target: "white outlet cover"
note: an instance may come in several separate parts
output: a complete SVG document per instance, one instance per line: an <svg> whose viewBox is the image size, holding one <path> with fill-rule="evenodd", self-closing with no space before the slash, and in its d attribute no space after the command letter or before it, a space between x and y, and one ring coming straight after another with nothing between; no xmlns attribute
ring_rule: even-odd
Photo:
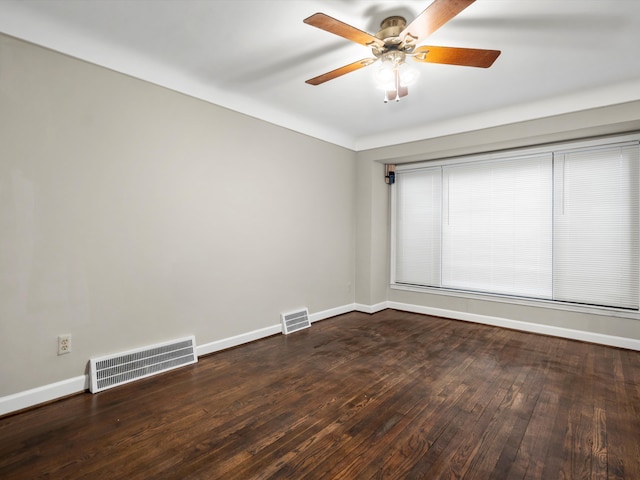
<svg viewBox="0 0 640 480"><path fill-rule="evenodd" d="M71 352L71 334L66 334L62 335L58 335L58 355L62 355L67 354Z"/></svg>

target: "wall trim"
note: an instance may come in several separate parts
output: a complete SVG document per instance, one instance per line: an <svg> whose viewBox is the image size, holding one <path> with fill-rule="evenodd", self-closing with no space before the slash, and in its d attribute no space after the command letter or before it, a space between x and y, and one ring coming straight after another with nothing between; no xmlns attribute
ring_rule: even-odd
<svg viewBox="0 0 640 480"><path fill-rule="evenodd" d="M200 356L209 354L226 349L281 333L282 333L282 325L279 323L267 327L220 340L197 346L197 355ZM354 311L354 304L350 304L309 314L309 319L311 323L326 319L335 316Z"/></svg>
<svg viewBox="0 0 640 480"><path fill-rule="evenodd" d="M552 326L504 318L469 313L404 303L389 301L387 303L388 308L404 311L460 320L518 330L531 333L536 333L575 340L640 351L640 340L585 331Z"/></svg>
<svg viewBox="0 0 640 480"><path fill-rule="evenodd" d="M0 398L0 416L13 413L67 396L83 392L89 389L89 375L82 375L76 377L9 395ZM197 345L196 350L198 357L278 334L282 333L282 325L278 323L267 327L201 345ZM314 313L309 315L310 321L315 322L356 310L354 303Z"/></svg>
<svg viewBox="0 0 640 480"><path fill-rule="evenodd" d="M353 303L314 313L309 315L311 323L354 311L372 314L387 309L391 309L477 323L535 333L640 351L640 340L585 331L539 324L503 318L397 302L387 301L371 305ZM89 375L82 375L0 398L0 416L5 415L67 396L89 390ZM282 332L282 327L279 323L264 328L197 346L196 350L198 357L261 339Z"/></svg>
<svg viewBox="0 0 640 480"><path fill-rule="evenodd" d="M198 357L206 355L247 343L283 332L281 324L276 324L270 326L234 336L197 346L196 351Z"/></svg>
<svg viewBox="0 0 640 480"><path fill-rule="evenodd" d="M348 304L342 306L310 314L309 313L309 318L311 323L329 318L351 312L355 310L355 304Z"/></svg>
<svg viewBox="0 0 640 480"><path fill-rule="evenodd" d="M377 304L371 305L367 305L356 303L354 306L353 310L360 312L371 314L384 310L388 308L388 302L384 301L386 302L381 302Z"/></svg>
<svg viewBox="0 0 640 480"><path fill-rule="evenodd" d="M89 385L89 378L87 374L64 380L3 397L0 397L0 416L19 411L32 406L52 401L67 396L79 393L88 389Z"/></svg>

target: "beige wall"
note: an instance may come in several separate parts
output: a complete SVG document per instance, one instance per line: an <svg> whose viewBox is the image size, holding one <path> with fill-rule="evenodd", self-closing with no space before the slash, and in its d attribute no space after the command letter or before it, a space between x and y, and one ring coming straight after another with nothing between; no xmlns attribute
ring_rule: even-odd
<svg viewBox="0 0 640 480"><path fill-rule="evenodd" d="M389 187L384 181L385 168L383 164L360 157L357 163L357 238L356 303L366 306L372 306L386 301L389 273L389 229L388 225L389 217Z"/></svg>
<svg viewBox="0 0 640 480"><path fill-rule="evenodd" d="M280 323L280 313L306 305L312 313L354 303L355 271L355 156L353 152L123 75L0 35L0 397L84 374L89 357L129 349L194 333L200 345ZM73 334L73 353L57 357L57 334Z"/></svg>
<svg viewBox="0 0 640 480"><path fill-rule="evenodd" d="M640 102L355 153L180 94L0 35L0 397L84 374L89 358L194 333L200 345L278 324L280 313L304 305L313 313L355 303L370 306L389 301L485 315L640 339L640 322L389 289L389 188L383 181L384 164L431 159L640 129ZM63 332L73 334L73 354L56 356L56 337Z"/></svg>
<svg viewBox="0 0 640 480"><path fill-rule="evenodd" d="M640 130L640 102L634 102L510 125L359 152L357 156L358 172L365 172L372 175L358 197L358 215L369 214L366 234L358 233L363 238L370 236L368 242L370 263L359 263L357 269L358 289L355 301L365 303L371 299L373 304L384 299L402 304L512 320L588 332L600 335L610 335L640 340L640 321L603 315L583 314L557 310L425 293L402 291L389 288L388 260L389 256L389 189L383 183L383 163L397 163L444 158L460 155L528 146L579 138ZM366 292L360 289L361 285L366 285Z"/></svg>

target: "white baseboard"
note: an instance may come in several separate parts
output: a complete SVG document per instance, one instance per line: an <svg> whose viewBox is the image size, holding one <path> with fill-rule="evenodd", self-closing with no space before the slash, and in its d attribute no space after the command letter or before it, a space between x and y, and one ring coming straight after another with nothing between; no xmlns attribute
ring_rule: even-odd
<svg viewBox="0 0 640 480"><path fill-rule="evenodd" d="M319 312L309 314L309 319L311 323L329 318L351 312L355 310L355 304L349 304L337 307Z"/></svg>
<svg viewBox="0 0 640 480"><path fill-rule="evenodd" d="M388 308L404 311L460 320L571 339L640 351L640 340L597 333L551 326L502 318L390 301L386 301L373 305L367 305L355 303L318 312L309 315L310 321L314 322L353 311L372 314ZM89 379L86 374L76 377L11 395L0 397L0 416L87 390L89 385ZM197 346L196 351L198 356L206 355L283 332L281 324L275 324L267 327L224 339Z"/></svg>
<svg viewBox="0 0 640 480"><path fill-rule="evenodd" d="M80 376L43 386L6 396L0 398L0 416L23 409L87 390L89 386L89 379L87 375Z"/></svg>
<svg viewBox="0 0 640 480"><path fill-rule="evenodd" d="M640 340L629 338L552 326L509 319L429 307L389 301L387 304L388 308L417 313L466 321L535 333L588 342L640 351Z"/></svg>
<svg viewBox="0 0 640 480"><path fill-rule="evenodd" d="M197 346L197 355L200 356L212 353L270 336L277 334L282 333L282 325L279 323L267 327L231 337ZM354 310L354 304L350 304L310 314L309 315L309 320L311 323L335 316L350 312Z"/></svg>
<svg viewBox="0 0 640 480"><path fill-rule="evenodd" d="M282 329L281 324L271 325L271 326L234 336L197 346L196 350L198 357L237 346L242 344L247 343L276 334L281 333Z"/></svg>
<svg viewBox="0 0 640 480"><path fill-rule="evenodd" d="M85 391L89 388L89 378L87 374L66 380L5 396L0 398L0 416L4 415L70 395ZM242 334L197 346L196 351L197 357L229 348L277 334L282 333L282 325L278 323L270 326ZM342 306L314 313L309 315L310 322L314 322L356 310L354 304L349 304Z"/></svg>
<svg viewBox="0 0 640 480"><path fill-rule="evenodd" d="M385 301L374 305L367 305L356 303L354 306L353 310L360 312L371 314L384 310L388 308L388 302Z"/></svg>

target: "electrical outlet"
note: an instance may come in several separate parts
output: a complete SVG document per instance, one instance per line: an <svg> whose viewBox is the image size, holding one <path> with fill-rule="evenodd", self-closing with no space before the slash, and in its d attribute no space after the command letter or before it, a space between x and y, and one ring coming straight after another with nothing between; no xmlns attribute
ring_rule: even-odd
<svg viewBox="0 0 640 480"><path fill-rule="evenodd" d="M71 352L71 334L64 334L58 336L58 355L61 355L66 354Z"/></svg>

